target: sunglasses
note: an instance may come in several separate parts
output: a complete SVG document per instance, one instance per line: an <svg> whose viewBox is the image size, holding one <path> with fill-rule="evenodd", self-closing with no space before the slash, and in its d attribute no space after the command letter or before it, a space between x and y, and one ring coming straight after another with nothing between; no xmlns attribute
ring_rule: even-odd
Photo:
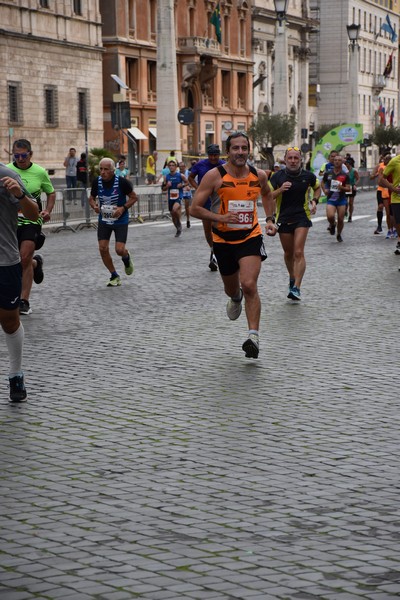
<svg viewBox="0 0 400 600"><path fill-rule="evenodd" d="M17 159L21 158L22 159L26 159L29 155L29 153L14 153L14 157Z"/></svg>
<svg viewBox="0 0 400 600"><path fill-rule="evenodd" d="M295 151L300 152L300 148L295 146L293 147L288 147L286 151L287 152L294 150Z"/></svg>

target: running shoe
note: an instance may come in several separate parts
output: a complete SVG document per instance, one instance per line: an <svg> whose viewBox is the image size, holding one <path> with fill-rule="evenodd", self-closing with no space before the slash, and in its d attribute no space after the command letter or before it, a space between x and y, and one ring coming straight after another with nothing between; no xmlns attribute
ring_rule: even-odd
<svg viewBox="0 0 400 600"><path fill-rule="evenodd" d="M349 216L347 221L348 223L352 223L352 218L353 217Z"/></svg>
<svg viewBox="0 0 400 600"><path fill-rule="evenodd" d="M336 230L336 226L335 224L330 226L329 227L328 229L331 235L334 235Z"/></svg>
<svg viewBox="0 0 400 600"><path fill-rule="evenodd" d="M247 340L243 343L242 348L245 353L246 358L252 358L256 359L258 358L259 350L259 336L255 334L249 334L249 336Z"/></svg>
<svg viewBox="0 0 400 600"><path fill-rule="evenodd" d="M400 242L397 242L395 252L394 250L394 254L399 255L400 255Z"/></svg>
<svg viewBox="0 0 400 600"><path fill-rule="evenodd" d="M36 284L38 284L42 283L44 277L43 268L43 259L41 255L37 254L33 256L33 258L37 264L33 271L33 279Z"/></svg>
<svg viewBox="0 0 400 600"><path fill-rule="evenodd" d="M228 300L226 308L227 315L230 320L234 320L238 319L242 311L242 306L243 294L242 290L240 290L241 294L241 296L240 300L234 300L231 298Z"/></svg>
<svg viewBox="0 0 400 600"><path fill-rule="evenodd" d="M209 267L211 271L216 272L218 269L218 265L217 260L213 252L211 250L210 258Z"/></svg>
<svg viewBox="0 0 400 600"><path fill-rule="evenodd" d="M20 301L19 313L22 315L28 315L32 313L32 309L30 307L29 301L22 299Z"/></svg>
<svg viewBox="0 0 400 600"><path fill-rule="evenodd" d="M377 235L381 233L382 233L383 229L382 231L382 227L378 226L376 230L374 232L375 235Z"/></svg>
<svg viewBox="0 0 400 600"><path fill-rule="evenodd" d="M134 265L131 257L129 253L128 254L129 260L128 265L124 260L124 267L126 275L132 275L134 271Z"/></svg>
<svg viewBox="0 0 400 600"><path fill-rule="evenodd" d="M295 301L300 301L301 299L301 293L299 288L295 286L293 286L289 292L288 296L287 297Z"/></svg>
<svg viewBox="0 0 400 600"><path fill-rule="evenodd" d="M398 237L398 235L396 229L393 228L392 231L392 239L397 239Z"/></svg>
<svg viewBox="0 0 400 600"><path fill-rule="evenodd" d="M392 237L391 230L388 230L386 235L385 239L391 239Z"/></svg>
<svg viewBox="0 0 400 600"><path fill-rule="evenodd" d="M26 389L24 383L24 378L22 373L21 375L17 375L9 379L10 391L10 402L25 402L27 398L27 394Z"/></svg>
<svg viewBox="0 0 400 600"><path fill-rule="evenodd" d="M339 242L343 242L343 239L341 235L339 233L336 237L337 241Z"/></svg>
<svg viewBox="0 0 400 600"><path fill-rule="evenodd" d="M178 227L176 232L175 237L180 237L182 233L182 227Z"/></svg>
<svg viewBox="0 0 400 600"><path fill-rule="evenodd" d="M188 228L192 227L191 226L191 222L189 221L187 221L186 226Z"/></svg>
<svg viewBox="0 0 400 600"><path fill-rule="evenodd" d="M295 282L295 280L290 278L289 277L288 293L289 294L294 286Z"/></svg>
<svg viewBox="0 0 400 600"><path fill-rule="evenodd" d="M107 284L107 287L112 287L121 286L121 280L118 274L113 276L111 276Z"/></svg>

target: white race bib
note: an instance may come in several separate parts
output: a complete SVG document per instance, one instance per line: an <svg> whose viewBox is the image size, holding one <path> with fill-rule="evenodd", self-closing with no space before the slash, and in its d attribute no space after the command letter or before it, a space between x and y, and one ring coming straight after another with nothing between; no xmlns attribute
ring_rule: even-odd
<svg viewBox="0 0 400 600"><path fill-rule="evenodd" d="M106 222L107 223L114 223L117 219L112 215L114 215L114 211L117 207L114 205L108 205L102 204L101 209L102 220Z"/></svg>
<svg viewBox="0 0 400 600"><path fill-rule="evenodd" d="M333 192L338 192L339 190L340 181L335 179L332 179L331 182L330 191Z"/></svg>
<svg viewBox="0 0 400 600"><path fill-rule="evenodd" d="M254 202L250 200L229 200L228 205L228 211L238 215L239 217L239 223L231 223L227 224L228 228L237 229L250 229L253 227L254 211Z"/></svg>
<svg viewBox="0 0 400 600"><path fill-rule="evenodd" d="M179 190L177 189L171 189L170 192L170 200L174 200L179 199Z"/></svg>

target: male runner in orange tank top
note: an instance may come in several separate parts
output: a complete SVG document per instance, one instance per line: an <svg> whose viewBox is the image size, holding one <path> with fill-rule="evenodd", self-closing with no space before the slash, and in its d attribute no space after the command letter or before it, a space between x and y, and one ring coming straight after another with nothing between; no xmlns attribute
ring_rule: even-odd
<svg viewBox="0 0 400 600"><path fill-rule="evenodd" d="M228 137L226 144L228 161L225 165L214 168L205 175L195 193L191 209L191 215L200 219L212 221L213 245L224 287L225 292L229 298L227 305L227 314L230 320L236 320L241 314L243 296L245 300L245 308L249 332L242 347L247 358L257 358L259 353L259 325L261 309L261 303L257 287L257 283L262 261L266 259L261 227L257 215L257 200L260 195L267 218L266 233L274 236L276 232L273 218L274 202L265 172L254 168L246 164L251 145L247 136L240 131ZM212 196L211 211L204 208L205 202Z"/></svg>

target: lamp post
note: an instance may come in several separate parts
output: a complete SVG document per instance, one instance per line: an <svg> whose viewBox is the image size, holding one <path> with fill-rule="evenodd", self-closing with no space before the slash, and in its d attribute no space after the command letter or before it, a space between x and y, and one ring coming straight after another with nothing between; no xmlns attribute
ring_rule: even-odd
<svg viewBox="0 0 400 600"><path fill-rule="evenodd" d="M275 33L275 51L274 74L274 97L272 110L273 114L281 113L286 114L289 112L288 101L289 92L288 83L288 52L286 26L286 16L288 0L274 0L275 10L277 18Z"/></svg>
<svg viewBox="0 0 400 600"><path fill-rule="evenodd" d="M348 35L350 41L349 48L349 92L350 96L349 109L349 123L358 123L359 107L358 79L359 49L358 40L360 28L359 24L352 23L352 24L346 26Z"/></svg>

